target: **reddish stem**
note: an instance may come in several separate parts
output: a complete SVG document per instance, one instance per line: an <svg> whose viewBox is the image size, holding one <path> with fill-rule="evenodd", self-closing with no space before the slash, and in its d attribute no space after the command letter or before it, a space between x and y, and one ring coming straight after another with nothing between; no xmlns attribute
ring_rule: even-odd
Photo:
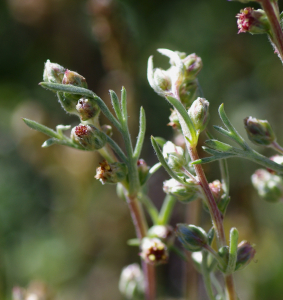
<svg viewBox="0 0 283 300"><path fill-rule="evenodd" d="M283 62L283 34L279 21L277 14L274 9L275 7L271 4L270 0L259 0L260 3L268 18L271 28L272 35L271 39L275 46L278 53L278 55L282 62Z"/></svg>
<svg viewBox="0 0 283 300"><path fill-rule="evenodd" d="M126 198L128 206L130 210L131 215L134 225L138 239L141 240L146 236L147 232L147 228L145 218L142 210L139 203L135 197L127 196L126 194ZM149 264L147 264L143 259L142 262L142 266L144 275L145 283L145 299L148 300L155 300L156 296L155 272L155 267Z"/></svg>

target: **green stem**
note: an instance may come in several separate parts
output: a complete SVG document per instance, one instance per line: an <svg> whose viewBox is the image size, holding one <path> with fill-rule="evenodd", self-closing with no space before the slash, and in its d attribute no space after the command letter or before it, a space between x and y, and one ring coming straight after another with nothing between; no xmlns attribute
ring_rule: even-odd
<svg viewBox="0 0 283 300"><path fill-rule="evenodd" d="M174 205L175 205L176 201L175 197L170 195L166 195L159 214L158 220L158 224L161 225L167 225L172 214Z"/></svg>
<svg viewBox="0 0 283 300"><path fill-rule="evenodd" d="M271 30L271 38L275 46L278 53L278 55L282 62L283 62L283 35L282 30L280 25L278 13L274 10L274 6L272 4L270 0L259 0L260 3L262 7L266 14L270 24Z"/></svg>
<svg viewBox="0 0 283 300"><path fill-rule="evenodd" d="M206 290L208 297L209 295L210 300L216 300L216 299L214 295L211 282L210 275L207 265L207 260L208 254L206 250L203 250L202 253L202 271L204 283Z"/></svg>
<svg viewBox="0 0 283 300"><path fill-rule="evenodd" d="M152 220L152 221L155 225L158 224L159 218L158 210L157 209L151 200L148 196L140 192L139 194L138 192L138 198L140 201L146 208Z"/></svg>
<svg viewBox="0 0 283 300"><path fill-rule="evenodd" d="M211 281L213 285L217 291L218 295L222 296L221 297L221 300L225 300L224 297L223 293L223 289L222 289L221 285L213 272L211 272L210 275Z"/></svg>
<svg viewBox="0 0 283 300"><path fill-rule="evenodd" d="M278 153L283 154L283 148L275 141L269 146L272 148L278 152Z"/></svg>

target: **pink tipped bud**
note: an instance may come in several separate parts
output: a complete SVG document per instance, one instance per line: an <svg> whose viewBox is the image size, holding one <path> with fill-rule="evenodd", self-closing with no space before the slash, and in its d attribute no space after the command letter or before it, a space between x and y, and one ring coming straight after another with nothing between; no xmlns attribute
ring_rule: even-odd
<svg viewBox="0 0 283 300"><path fill-rule="evenodd" d="M94 100L95 99L80 98L76 106L76 110L77 110L82 121L86 121L92 118L93 118L99 114L100 110L99 106L97 104Z"/></svg>
<svg viewBox="0 0 283 300"><path fill-rule="evenodd" d="M72 140L76 143L80 145L87 150L98 150L102 148L106 143L106 138L105 134L95 128L94 126L90 125L86 125L80 124L72 129L71 136Z"/></svg>
<svg viewBox="0 0 283 300"><path fill-rule="evenodd" d="M239 29L238 33L247 32L254 34L268 33L268 32L270 28L268 20L266 15L264 11L260 9L256 10L252 8L248 7L241 10L239 14L236 15L238 27Z"/></svg>

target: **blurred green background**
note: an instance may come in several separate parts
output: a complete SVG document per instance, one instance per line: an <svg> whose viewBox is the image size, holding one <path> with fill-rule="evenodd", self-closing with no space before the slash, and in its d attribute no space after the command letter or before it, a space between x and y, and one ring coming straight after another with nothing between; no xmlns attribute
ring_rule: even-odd
<svg viewBox="0 0 283 300"><path fill-rule="evenodd" d="M126 240L135 236L127 207L124 202L116 197L114 186L103 186L93 178L100 158L96 153L86 153L60 146L41 149L45 136L29 129L22 121L22 117L30 118L53 128L58 124L79 124L75 117L66 115L52 93L42 89L36 84L42 80L44 62L48 59L85 76L90 88L109 104L108 88L119 92L123 84L128 91L130 124L134 141L137 131L139 106L144 106L147 116L147 136L142 156L151 166L157 161L149 141L150 134L171 139L174 133L168 125L169 105L151 90L146 79L147 58L154 53L156 66L168 67L167 61L156 52L156 48L167 48L196 54L202 57L204 65L199 77L205 96L210 102L211 124L221 125L217 112L218 106L224 101L226 111L232 122L242 135L246 137L242 120L248 115L269 120L278 136L279 143L283 143L282 126L283 67L265 36L238 35L235 16L244 5L240 3L221 0L176 0L146 0L140 1L120 0L1 0L0 5L0 299L10 299L13 286L31 287L43 293L47 288L50 299L94 299L98 300L121 299L118 290L119 273L122 267L133 262L138 262L137 249L126 246ZM229 164L231 175L232 200L228 209L226 221L227 232L233 225L239 229L241 240L247 239L256 245L257 256L248 268L235 275L240 300L281 300L283 293L282 279L283 275L283 209L282 204L268 204L259 198L251 185L250 176L258 166L248 161L230 159ZM173 255L168 265L159 268L160 295L182 298L182 264ZM159 208L163 199L162 182L167 176L162 170L151 179L149 190L154 202ZM205 166L210 181L219 178L218 163ZM183 205L177 205L173 217L172 224L183 221ZM208 216L204 213L203 218L204 228L209 228ZM273 155L270 151L254 147L266 155ZM115 133L114 138L121 142L119 134Z"/></svg>

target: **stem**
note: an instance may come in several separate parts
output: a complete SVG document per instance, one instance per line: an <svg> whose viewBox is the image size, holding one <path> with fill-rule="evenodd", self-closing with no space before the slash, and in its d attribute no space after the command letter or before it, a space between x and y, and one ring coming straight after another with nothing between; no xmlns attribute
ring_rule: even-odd
<svg viewBox="0 0 283 300"><path fill-rule="evenodd" d="M154 224L158 224L159 220L158 210L157 209L151 200L148 196L142 193L139 193L138 196L138 198L140 201L146 208Z"/></svg>
<svg viewBox="0 0 283 300"><path fill-rule="evenodd" d="M175 197L170 195L166 195L162 206L160 211L158 221L158 225L164 225L168 224L170 218L173 210L174 204L175 206L176 201Z"/></svg>
<svg viewBox="0 0 283 300"><path fill-rule="evenodd" d="M145 218L143 212L139 203L136 197L133 197L129 196L125 191L125 195L128 206L130 210L131 216L133 221L137 236L140 241L146 236L147 231L147 227ZM156 291L155 282L155 270L153 265L147 264L143 259L142 261L142 266L144 274L145 282L145 288L146 300L155 300L155 289Z"/></svg>
<svg viewBox="0 0 283 300"><path fill-rule="evenodd" d="M231 274L227 275L225 275L226 292L226 295L227 299L232 300L237 300L238 298L236 294L234 281L233 279L233 275Z"/></svg>
<svg viewBox="0 0 283 300"><path fill-rule="evenodd" d="M212 220L216 233L218 240L219 246L221 247L226 245L226 240L223 225L223 217L221 213L218 208L212 193L210 189L205 175L203 169L201 165L194 165L195 171L197 175L200 184L202 188L207 199L207 203L210 213ZM199 159L197 151L195 147L191 147L188 143L187 145L188 149L192 161Z"/></svg>
<svg viewBox="0 0 283 300"><path fill-rule="evenodd" d="M206 290L207 294L211 300L215 300L216 299L213 292L211 283L210 274L207 267L207 258L208 254L207 251L203 250L202 253L202 271L204 283Z"/></svg>
<svg viewBox="0 0 283 300"><path fill-rule="evenodd" d="M283 148L275 141L269 146L281 154L283 154Z"/></svg>
<svg viewBox="0 0 283 300"><path fill-rule="evenodd" d="M283 62L283 35L279 21L277 14L274 10L274 8L270 1L271 0L261 0L259 1L262 7L266 14L270 24L271 30L272 35L271 38L276 47L276 49L278 53L278 55L282 62Z"/></svg>
<svg viewBox="0 0 283 300"><path fill-rule="evenodd" d="M193 300L198 299L199 274L195 267L194 267L192 258L191 253L187 252L186 250L187 261L185 265L185 272L184 276L185 288L185 299L189 300ZM191 202L186 205L186 211L185 222L188 224L194 224L198 226L200 224L202 203L200 199Z"/></svg>

